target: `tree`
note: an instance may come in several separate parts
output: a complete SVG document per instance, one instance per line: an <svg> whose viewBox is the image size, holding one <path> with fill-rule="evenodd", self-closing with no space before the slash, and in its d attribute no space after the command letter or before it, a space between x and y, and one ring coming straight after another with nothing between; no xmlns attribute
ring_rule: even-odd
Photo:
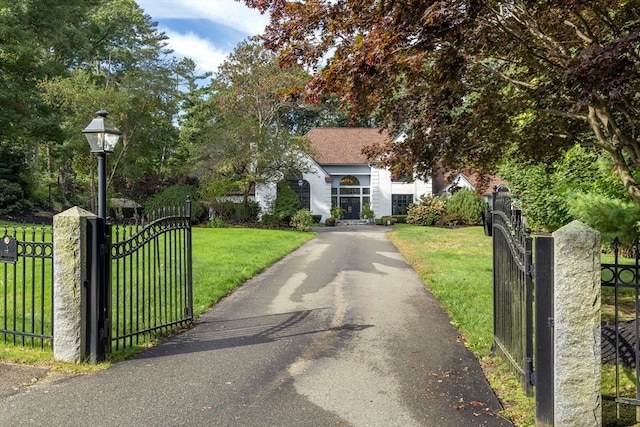
<svg viewBox="0 0 640 427"><path fill-rule="evenodd" d="M528 227L537 230L553 231L575 219L584 220L583 209L576 209L578 199L592 198L616 200L619 205L631 203L638 207L629 197L621 183L611 171L612 165L609 157L600 154L599 150L576 145L568 150L556 160L547 164L525 164L515 161L508 161L499 167L500 176L509 181L512 194L518 194L522 204ZM606 232L600 226L597 231ZM586 221L590 225L594 226L592 221ZM621 217L617 222L623 222Z"/></svg>
<svg viewBox="0 0 640 427"><path fill-rule="evenodd" d="M36 2L28 0L0 0L0 88L0 150L4 153L12 153L12 161L22 176L29 176L30 180L20 179L15 173L5 177L10 184L7 188L16 188L21 197L21 203L32 196L40 163L50 166L48 153L53 146L61 143L63 139L57 110L43 101L38 85L42 80L65 74L87 46L86 31L87 16L90 10L88 2L77 0L44 1ZM8 200L5 196L0 204L0 210L6 209Z"/></svg>
<svg viewBox="0 0 640 427"><path fill-rule="evenodd" d="M108 163L108 186L129 197L142 198L176 176L186 176L185 160L186 145L178 137L179 130L176 124L180 106L201 76L196 73L194 61L177 61L167 47L167 38L133 0L86 1L82 0L46 0L35 2L31 0L0 0L0 144L0 150L14 154L25 179L9 176L20 188L19 193L32 205L41 204L49 188L59 182L64 204L89 206L95 192L95 156L91 156L81 132L98 109L108 109L117 127L123 131L122 139Z"/></svg>
<svg viewBox="0 0 640 427"><path fill-rule="evenodd" d="M252 188L259 183L280 181L293 171L307 169L300 154L307 148L306 140L296 135L296 123L291 118L300 107L302 90L309 78L308 74L298 67L283 69L278 66L275 55L265 51L259 43L242 42L220 67L209 89L209 97L190 111L190 119L184 123L189 130L191 138L199 142L201 159L215 181L222 179L232 184L243 195L245 215L249 214L249 195ZM215 187L228 190L232 186L216 183Z"/></svg>
<svg viewBox="0 0 640 427"><path fill-rule="evenodd" d="M89 49L65 74L42 81L39 86L45 100L58 111L65 135L64 142L56 147L61 170L71 170L74 176L68 177L69 173L61 172L62 182L69 191L79 185L69 185L66 177L78 184L85 180L78 194L87 194L87 183L91 194L95 194L94 159L90 154L80 130L88 123L95 111L104 108L112 113L111 117L122 132L122 138L108 164L108 186L129 197L143 198L158 189L169 177L183 172L183 162L175 161L175 157L184 157L175 124L184 90L191 90L191 84L200 77L194 72L195 64L188 60L176 61L166 47L166 34L156 31L156 26L133 0L113 0L98 3L87 14ZM69 195L74 202L87 203Z"/></svg>
<svg viewBox="0 0 640 427"><path fill-rule="evenodd" d="M573 0L505 1L452 0L448 1L379 0L371 2L349 0L292 2L281 0L244 0L247 5L270 13L271 21L263 38L267 47L278 51L283 64L299 63L317 67L329 56L308 87L312 96L327 91L339 94L358 112L377 111L384 127L393 132L407 130L410 137L402 143L368 149L369 156L380 156L396 175L412 171L429 176L438 162L454 170L463 167L491 172L506 151L515 152L527 158L547 161L574 144L597 147L608 154L619 177L629 195L640 204L640 185L636 177L640 167L640 99L637 95L640 79L640 1L608 0L597 2L578 2Z"/></svg>

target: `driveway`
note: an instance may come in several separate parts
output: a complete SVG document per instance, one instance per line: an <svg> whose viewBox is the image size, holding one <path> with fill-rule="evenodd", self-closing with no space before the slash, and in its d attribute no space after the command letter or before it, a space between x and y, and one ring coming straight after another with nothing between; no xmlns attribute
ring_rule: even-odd
<svg viewBox="0 0 640 427"><path fill-rule="evenodd" d="M200 318L196 326L137 356L98 373L51 380L42 380L22 392L0 399L0 425L93 426L121 425L152 426L404 426L507 426L512 424L494 414L500 407L472 354L466 349L435 298L425 290L424 284L385 236L385 227L346 226L322 229L314 239L235 291Z"/></svg>

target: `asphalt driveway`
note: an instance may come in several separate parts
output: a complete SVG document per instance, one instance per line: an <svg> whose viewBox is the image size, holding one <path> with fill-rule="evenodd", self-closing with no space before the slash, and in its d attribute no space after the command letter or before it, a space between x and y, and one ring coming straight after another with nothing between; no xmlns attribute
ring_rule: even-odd
<svg viewBox="0 0 640 427"><path fill-rule="evenodd" d="M196 326L131 359L94 374L38 381L33 386L0 396L0 425L97 426L337 426L507 426L511 424L495 414L501 407L487 383L474 356L466 348L437 301L386 237L384 227L345 226L323 229L316 238L254 278L202 316Z"/></svg>

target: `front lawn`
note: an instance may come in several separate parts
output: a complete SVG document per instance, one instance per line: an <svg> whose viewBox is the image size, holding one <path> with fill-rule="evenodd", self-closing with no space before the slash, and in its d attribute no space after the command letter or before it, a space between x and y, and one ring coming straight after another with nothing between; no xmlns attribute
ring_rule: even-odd
<svg viewBox="0 0 640 427"><path fill-rule="evenodd" d="M291 231L242 228L193 228L192 236L193 272L193 285L194 317L198 317L219 300L234 289L307 241L315 237L315 233ZM17 363L52 364L52 353L50 348L43 350L11 345L0 341L0 361ZM137 350L134 346L122 354L111 355L110 359L117 360L128 355ZM46 287L50 290L51 283L46 282Z"/></svg>
<svg viewBox="0 0 640 427"><path fill-rule="evenodd" d="M221 298L240 285L315 236L315 233L291 231L287 230L275 230L244 228L193 228L193 281L194 315L198 317Z"/></svg>
<svg viewBox="0 0 640 427"><path fill-rule="evenodd" d="M492 387L502 402L505 409L502 414L519 426L535 426L535 412L534 399L525 396L517 379L507 369L505 364L497 357L491 354L491 347L493 339L493 308L492 241L490 237L486 237L482 227L471 227L450 229L446 228L427 227L398 224L388 237L418 273L428 288L439 300L452 319L452 324L457 327L465 339L465 344L478 358Z"/></svg>

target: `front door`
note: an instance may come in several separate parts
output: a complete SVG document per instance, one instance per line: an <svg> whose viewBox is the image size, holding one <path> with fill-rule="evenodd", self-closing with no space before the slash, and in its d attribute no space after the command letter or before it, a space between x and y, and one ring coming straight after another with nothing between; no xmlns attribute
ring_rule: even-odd
<svg viewBox="0 0 640 427"><path fill-rule="evenodd" d="M344 219L359 219L360 209L360 197L340 197L340 206L344 211Z"/></svg>

